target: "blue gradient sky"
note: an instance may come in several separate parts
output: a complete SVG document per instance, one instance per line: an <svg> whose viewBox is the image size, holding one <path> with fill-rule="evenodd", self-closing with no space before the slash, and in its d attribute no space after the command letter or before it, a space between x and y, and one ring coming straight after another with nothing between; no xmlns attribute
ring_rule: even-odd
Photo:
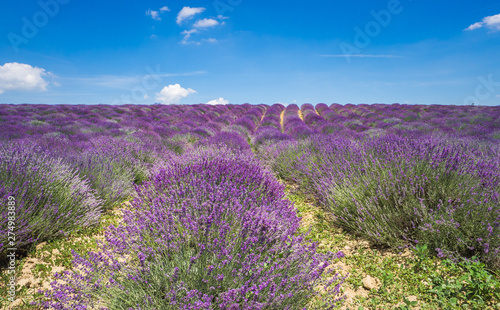
<svg viewBox="0 0 500 310"><path fill-rule="evenodd" d="M369 103L460 104L500 105L500 15L500 1L430 1L425 0L355 1L265 1L233 0L197 1L115 1L44 0L39 1L2 1L0 14L0 103L109 104L151 104L155 102L193 104L221 98L220 102L260 104L286 103ZM179 12L185 7L196 8L197 13L177 23ZM40 3L52 3L46 13ZM195 33L187 37L183 32L195 29ZM29 72L36 73L32 80L26 80Z"/></svg>

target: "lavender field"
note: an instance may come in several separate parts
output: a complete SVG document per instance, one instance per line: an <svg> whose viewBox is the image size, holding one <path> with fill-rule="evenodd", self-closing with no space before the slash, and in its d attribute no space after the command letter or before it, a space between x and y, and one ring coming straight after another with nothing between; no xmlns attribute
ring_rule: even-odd
<svg viewBox="0 0 500 310"><path fill-rule="evenodd" d="M343 288L353 278L333 266L349 258L340 248L320 248L321 240L305 228L296 203L289 199L290 191L318 207L322 215L330 219L325 226L337 227L353 238L358 238L397 254L406 251L415 253L414 273L428 275L439 262L447 262L447 274L474 275L455 282L437 280L425 295L418 297L420 309L493 309L500 304L500 256L500 107L474 106L375 104L320 104L314 105L148 105L0 105L0 265L5 275L9 269L11 248L16 248L17 261L34 254L38 245L68 239L102 224L102 219L118 209L123 213L120 221L104 228L102 238L93 240L94 247L73 252L72 260L63 272L46 272L51 285L33 295L29 302L16 305L20 309L339 309L347 306ZM9 284L0 284L3 306L9 307ZM394 299L391 308L408 309L417 304ZM355 309L372 308L367 301ZM373 309L387 309L387 305L373 305ZM379 296L392 295L379 289ZM27 291L18 285L19 294Z"/></svg>

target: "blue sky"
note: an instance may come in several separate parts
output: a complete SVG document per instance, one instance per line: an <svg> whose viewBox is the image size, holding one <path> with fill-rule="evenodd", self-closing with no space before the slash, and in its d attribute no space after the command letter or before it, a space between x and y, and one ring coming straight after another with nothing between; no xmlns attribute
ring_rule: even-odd
<svg viewBox="0 0 500 310"><path fill-rule="evenodd" d="M383 103L500 105L500 1L429 1L425 0L353 1L261 1L239 0L189 1L114 1L42 0L38 1L3 1L0 12L0 103L97 104L208 103L314 103Z"/></svg>

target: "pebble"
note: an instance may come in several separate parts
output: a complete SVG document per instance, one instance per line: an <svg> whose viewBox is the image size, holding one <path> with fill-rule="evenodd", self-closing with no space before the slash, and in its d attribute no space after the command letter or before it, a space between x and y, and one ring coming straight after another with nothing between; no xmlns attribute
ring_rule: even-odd
<svg viewBox="0 0 500 310"><path fill-rule="evenodd" d="M379 280L368 275L362 280L363 287L367 289L368 290L374 289L378 289L380 282Z"/></svg>

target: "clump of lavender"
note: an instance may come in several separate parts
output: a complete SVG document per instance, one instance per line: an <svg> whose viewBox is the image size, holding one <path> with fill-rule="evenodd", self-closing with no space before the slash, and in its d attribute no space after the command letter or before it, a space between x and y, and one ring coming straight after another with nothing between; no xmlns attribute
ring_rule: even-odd
<svg viewBox="0 0 500 310"><path fill-rule="evenodd" d="M278 142L278 141L289 140L291 137L286 134L282 133L280 130L275 127L271 126L262 126L257 129L252 140L254 146L258 146L272 144Z"/></svg>
<svg viewBox="0 0 500 310"><path fill-rule="evenodd" d="M237 151L246 151L250 149L250 146L247 141L239 132L235 131L224 131L218 133L211 137L200 142L200 145L215 145L220 147L224 147L233 149Z"/></svg>
<svg viewBox="0 0 500 310"><path fill-rule="evenodd" d="M108 210L130 197L133 193L133 186L134 176L133 171L124 167L123 162L118 159L111 154L102 154L100 149L90 148L81 153L75 154L75 157L66 158L66 161L78 169L79 175L88 180L98 196L102 201L102 206L104 211Z"/></svg>
<svg viewBox="0 0 500 310"><path fill-rule="evenodd" d="M9 219L7 207L8 196L14 197L16 202L15 218L16 248L25 249L34 242L39 242L62 236L80 228L96 224L101 214L101 201L96 197L87 180L82 180L75 169L57 159L48 156L30 140L24 140L14 143L10 143L0 147L0 205L5 206L1 211L0 224L0 258L8 247L8 236L7 232Z"/></svg>
<svg viewBox="0 0 500 310"><path fill-rule="evenodd" d="M123 226L109 228L99 253L90 253L84 257L75 255L73 271L58 276L65 282L53 283L53 291L46 294L51 300L44 306L59 309L73 309L96 306L114 309L296 309L304 307L315 294L313 289L321 280L330 260L341 257L341 253L317 254L316 245L305 241L304 236L298 235L299 220L291 203L284 199L283 187L253 157L224 150L200 149L168 165L151 181L137 188L138 198L133 201L133 210L125 213ZM335 274L331 282L341 282L329 291L334 297L344 279ZM340 303L342 298L335 300Z"/></svg>
<svg viewBox="0 0 500 310"><path fill-rule="evenodd" d="M336 137L314 136L308 140L269 147L265 156L279 176L287 180L299 183L304 192L313 196L336 216L338 222L347 229L380 243L395 247L413 246L417 243L425 243L436 250L439 255L468 259L474 256L491 265L499 266L498 254L500 250L499 189L500 180L498 148L489 148L470 141L446 138L435 135L416 139L391 135L355 142Z"/></svg>

